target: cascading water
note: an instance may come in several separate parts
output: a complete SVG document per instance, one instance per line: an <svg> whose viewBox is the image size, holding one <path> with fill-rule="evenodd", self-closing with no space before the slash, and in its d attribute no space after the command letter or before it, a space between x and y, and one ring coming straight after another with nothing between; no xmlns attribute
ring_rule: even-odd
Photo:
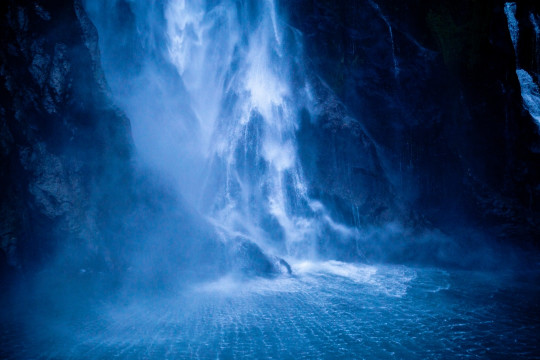
<svg viewBox="0 0 540 360"><path fill-rule="evenodd" d="M535 57L536 63L538 68L540 68L540 16L531 13L529 17L529 19L533 27L535 34L535 47L536 45Z"/></svg>
<svg viewBox="0 0 540 360"><path fill-rule="evenodd" d="M316 240L327 227L345 236L353 236L353 231L332 221L320 203L309 199L308 188L297 153L296 133L301 110L310 108L310 87L303 70L301 38L297 31L281 23L274 0L238 3L230 0L203 3L174 0L167 5L166 14L169 57L183 80L188 91L193 110L199 120L201 131L200 149L207 161L199 205L201 212L208 215L226 239L237 236L247 237L269 252L285 256L316 256Z"/></svg>
<svg viewBox="0 0 540 360"><path fill-rule="evenodd" d="M517 4L513 2L505 3L505 8L504 8L508 23L508 27L512 41L516 58L516 72L520 84L522 97L524 106L540 128L540 90L532 75L524 69L520 68L520 64L518 48L519 42L519 23L516 17ZM539 28L534 14L530 14L529 20L533 26L536 35L535 44L538 48ZM537 75L537 80L539 79Z"/></svg>
<svg viewBox="0 0 540 360"><path fill-rule="evenodd" d="M515 15L517 6L516 3L506 3L504 9L507 18L509 30L514 50L517 55L517 46L519 35L519 25Z"/></svg>

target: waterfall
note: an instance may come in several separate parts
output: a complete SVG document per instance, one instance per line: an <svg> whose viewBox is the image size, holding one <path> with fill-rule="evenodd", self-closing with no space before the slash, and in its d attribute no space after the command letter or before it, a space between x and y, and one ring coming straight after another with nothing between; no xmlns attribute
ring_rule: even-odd
<svg viewBox="0 0 540 360"><path fill-rule="evenodd" d="M521 93L523 101L525 107L536 122L540 127L540 91L538 85L534 81L533 77L526 71L522 69L519 69L515 72L517 73L521 88Z"/></svg>
<svg viewBox="0 0 540 360"><path fill-rule="evenodd" d="M199 208L202 213L207 215L227 240L239 236L248 237L267 252L296 257L316 255L316 242L326 227L343 236L351 236L352 230L333 221L322 205L308 196L308 187L297 152L296 132L301 109L311 107L310 85L304 73L301 36L298 31L282 24L274 0L240 2L229 0L199 2L182 0L171 0L165 12L169 58L182 78L190 97L191 105L202 131L200 149L205 159L204 177L201 181Z"/></svg>
<svg viewBox="0 0 540 360"><path fill-rule="evenodd" d="M170 0L159 4L140 1L129 2L132 18L123 12L124 20L116 28L105 14L117 11L117 6L105 0L87 1L85 5L94 18L100 33L103 67L117 102L131 120L134 141L142 164L151 168L171 186L187 204L210 222L224 242L230 245L247 241L255 242L265 254L291 259L319 257L321 244L337 240L352 246L359 232L336 221L322 203L310 196L310 188L301 163L296 135L299 130L301 115L308 113L315 118L319 109L316 93L317 84L311 84L305 65L302 34L283 21L275 0ZM118 50L138 59L132 64L116 57ZM116 49L119 37L124 42L121 50Z"/></svg>
<svg viewBox="0 0 540 360"><path fill-rule="evenodd" d="M531 13L529 19L533 27L535 34L535 56L537 76L537 81L540 82L540 16L535 16L535 15Z"/></svg>
<svg viewBox="0 0 540 360"><path fill-rule="evenodd" d="M513 2L506 3L504 8L507 19L508 26L516 57L516 72L520 85L523 104L525 108L540 128L540 92L538 84L534 80L533 76L519 66L519 54L518 50L519 32L519 23L516 17L517 4ZM538 37L539 35L538 24L533 14L531 14L529 18L534 29L535 30L536 38L535 46L538 46Z"/></svg>
<svg viewBox="0 0 540 360"><path fill-rule="evenodd" d="M519 34L519 25L515 15L517 7L516 3L510 2L505 4L504 9L507 19L509 31L516 55L517 57L517 49Z"/></svg>

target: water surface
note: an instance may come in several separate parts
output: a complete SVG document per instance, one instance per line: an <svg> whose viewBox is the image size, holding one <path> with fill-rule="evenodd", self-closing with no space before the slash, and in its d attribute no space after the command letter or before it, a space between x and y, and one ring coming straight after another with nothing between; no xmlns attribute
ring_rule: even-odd
<svg viewBox="0 0 540 360"><path fill-rule="evenodd" d="M3 322L0 338L0 357L11 359L49 358L58 359L175 359L180 358L225 359L255 358L430 359L453 358L482 359L539 358L540 318L538 273L448 271L434 268L358 265L331 261L318 263L296 263L293 267L295 276L272 279L240 279L230 276L167 296L105 300L90 299L81 306L44 307L25 310Z"/></svg>

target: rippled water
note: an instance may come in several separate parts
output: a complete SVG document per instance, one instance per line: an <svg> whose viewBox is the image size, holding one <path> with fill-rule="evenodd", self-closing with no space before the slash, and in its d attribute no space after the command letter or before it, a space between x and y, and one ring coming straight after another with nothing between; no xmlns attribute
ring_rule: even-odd
<svg viewBox="0 0 540 360"><path fill-rule="evenodd" d="M196 358L207 359L252 358L331 358L402 359L483 358L496 359L539 358L540 316L538 274L488 273L411 268L402 266L378 266L354 265L331 261L322 263L298 263L293 266L294 276L275 279L259 279L243 281L229 277L199 286L176 296L149 300L91 302L92 306L83 312L79 307L43 311L31 308L2 322L0 340L0 358L66 358L89 359L112 358L155 359Z"/></svg>

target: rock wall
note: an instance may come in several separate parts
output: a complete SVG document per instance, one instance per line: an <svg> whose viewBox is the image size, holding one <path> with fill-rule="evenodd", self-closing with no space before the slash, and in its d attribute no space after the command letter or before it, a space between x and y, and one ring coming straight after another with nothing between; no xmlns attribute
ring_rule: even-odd
<svg viewBox="0 0 540 360"><path fill-rule="evenodd" d="M100 221L104 221L103 209L110 208L111 203L126 201L127 195L114 189L127 189L132 179L130 159L132 150L129 122L107 99L107 86L101 73L97 48L97 35L79 3L66 4L60 1L4 1L1 6L0 36L4 45L0 50L0 114L1 118L0 133L0 210L2 214L0 255L2 263L13 267L24 268L47 258L59 245L59 241L76 244L90 255L104 250L100 245L106 235L101 232Z"/></svg>
<svg viewBox="0 0 540 360"><path fill-rule="evenodd" d="M486 234L488 238L537 246L540 233L540 139L534 122L522 106L518 81L515 72L515 58L504 11L504 2L432 1L355 0L335 2L326 1L297 0L280 2L290 14L290 23L303 32L307 55L315 72L319 73L355 121L361 124L367 137L374 143L385 177L390 181L396 201L411 209L423 219L421 224L432 224L466 243L473 243ZM361 169L361 164L369 164L362 139L351 137L351 131L333 133L332 142L337 145L328 146L326 135L318 146L321 158L332 158L337 148L349 148L349 158L341 158L351 168ZM373 178L371 172L359 171L354 174L352 183L361 184L357 187L340 188L341 182L327 185L341 198L350 198L348 191L354 191L357 197L374 195L378 192L368 185ZM522 34L520 52L534 64L534 55L538 52L533 30ZM519 2L518 15L524 19L532 13L539 14L536 2ZM350 120L341 116L334 127L346 127ZM322 163L320 171L327 171Z"/></svg>

